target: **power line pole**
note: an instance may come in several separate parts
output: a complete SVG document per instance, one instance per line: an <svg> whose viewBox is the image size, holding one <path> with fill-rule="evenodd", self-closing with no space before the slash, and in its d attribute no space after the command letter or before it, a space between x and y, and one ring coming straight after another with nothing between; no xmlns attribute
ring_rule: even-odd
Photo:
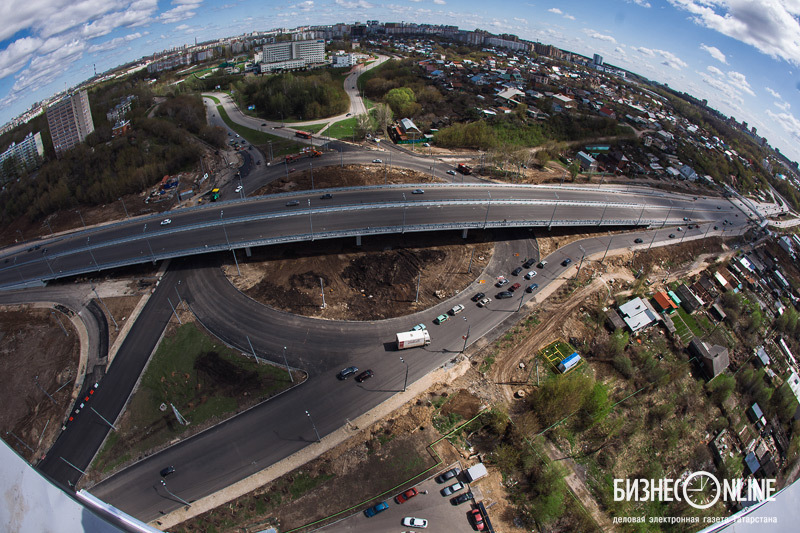
<svg viewBox="0 0 800 533"><path fill-rule="evenodd" d="M326 307L324 292L324 286L322 277L320 277L319 280L320 280L321 290L322 300L322 304L321 308L323 309L327 308Z"/></svg>
<svg viewBox="0 0 800 533"><path fill-rule="evenodd" d="M287 373L289 374L290 380L293 384L293 377L290 368L288 364L288 361L286 357L286 352L287 348L285 345L283 348L283 356L285 365L287 369Z"/></svg>

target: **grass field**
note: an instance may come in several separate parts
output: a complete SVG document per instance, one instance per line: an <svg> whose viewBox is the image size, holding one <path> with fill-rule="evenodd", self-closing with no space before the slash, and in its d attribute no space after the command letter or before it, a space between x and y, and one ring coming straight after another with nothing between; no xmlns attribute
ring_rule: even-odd
<svg viewBox="0 0 800 533"><path fill-rule="evenodd" d="M218 105L217 110L225 123L234 131L251 144L259 146L264 146L271 142L273 147L273 155L278 156L297 152L306 145L295 141L256 130L238 124L232 121L225 110L222 105Z"/></svg>
<svg viewBox="0 0 800 533"><path fill-rule="evenodd" d="M326 131L326 135L333 138L340 139L352 137L357 124L355 116L332 124Z"/></svg>

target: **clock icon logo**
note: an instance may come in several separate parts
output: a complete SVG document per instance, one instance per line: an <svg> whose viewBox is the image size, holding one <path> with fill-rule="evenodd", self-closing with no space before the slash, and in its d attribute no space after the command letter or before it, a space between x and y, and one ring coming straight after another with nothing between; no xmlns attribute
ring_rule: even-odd
<svg viewBox="0 0 800 533"><path fill-rule="evenodd" d="M688 504L697 509L707 509L716 504L720 497L721 492L719 480L713 474L703 471L698 471L689 475L683 484L683 498Z"/></svg>

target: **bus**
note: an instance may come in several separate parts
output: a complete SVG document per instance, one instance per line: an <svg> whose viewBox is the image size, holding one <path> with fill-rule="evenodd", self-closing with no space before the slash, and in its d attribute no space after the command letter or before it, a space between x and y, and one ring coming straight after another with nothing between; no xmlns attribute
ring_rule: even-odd
<svg viewBox="0 0 800 533"><path fill-rule="evenodd" d="M295 133L296 136L301 138L310 139L312 138L312 134L307 132L298 130Z"/></svg>

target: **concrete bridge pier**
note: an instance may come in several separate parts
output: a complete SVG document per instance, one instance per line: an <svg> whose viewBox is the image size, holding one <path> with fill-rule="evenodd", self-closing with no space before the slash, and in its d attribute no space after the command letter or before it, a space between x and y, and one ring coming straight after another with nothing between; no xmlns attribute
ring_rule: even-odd
<svg viewBox="0 0 800 533"><path fill-rule="evenodd" d="M362 239L361 235L357 235L356 238L356 246L361 246L362 244L361 239Z"/></svg>
<svg viewBox="0 0 800 533"><path fill-rule="evenodd" d="M462 237L463 239L467 239L468 234L468 230L466 227L462 232Z"/></svg>

